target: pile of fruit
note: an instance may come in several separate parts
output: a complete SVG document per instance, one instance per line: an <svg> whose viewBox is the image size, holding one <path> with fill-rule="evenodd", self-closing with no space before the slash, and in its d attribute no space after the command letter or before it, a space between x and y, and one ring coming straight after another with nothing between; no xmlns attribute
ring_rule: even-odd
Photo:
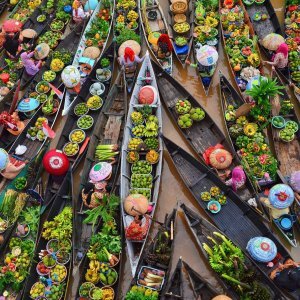
<svg viewBox="0 0 300 300"><path fill-rule="evenodd" d="M52 60L50 64L50 69L55 72L60 72L64 67L64 63L61 59L57 58L56 58L52 59Z"/></svg>
<svg viewBox="0 0 300 300"><path fill-rule="evenodd" d="M131 129L132 134L136 137L141 137L139 138L146 137L144 138L157 137L158 135L158 129L159 129L157 116L153 115L149 115L145 120L141 112L137 111L133 111L135 112L132 112L130 117L131 117L132 122L135 126Z"/></svg>
<svg viewBox="0 0 300 300"><path fill-rule="evenodd" d="M21 190L25 188L27 184L27 180L26 177L18 177L14 182L14 184L17 190Z"/></svg>
<svg viewBox="0 0 300 300"><path fill-rule="evenodd" d="M88 111L89 110L86 103L80 103L76 105L74 109L74 113L78 116L80 116L85 115Z"/></svg>
<svg viewBox="0 0 300 300"><path fill-rule="evenodd" d="M137 162L133 164L131 170L133 174L150 174L152 171L152 166L149 162L140 160L140 161Z"/></svg>
<svg viewBox="0 0 300 300"><path fill-rule="evenodd" d="M38 44L43 43L47 43L51 49L53 49L58 45L60 38L61 40L62 34L59 32L48 31L43 34L43 35L39 37L38 42Z"/></svg>
<svg viewBox="0 0 300 300"><path fill-rule="evenodd" d="M131 187L134 188L147 188L151 189L153 185L152 180L153 182L153 178L152 175L148 174L132 174L131 179Z"/></svg>
<svg viewBox="0 0 300 300"><path fill-rule="evenodd" d="M50 25L50 28L54 31L60 31L64 28L64 24L65 25L63 21L59 20L53 20Z"/></svg>
<svg viewBox="0 0 300 300"><path fill-rule="evenodd" d="M94 123L94 119L89 115L84 115L80 117L77 121L77 126L81 129L86 130L92 127L93 123Z"/></svg>
<svg viewBox="0 0 300 300"><path fill-rule="evenodd" d="M36 87L36 91L41 94L45 94L49 92L50 91L50 87L48 82L46 81L42 81L38 83Z"/></svg>
<svg viewBox="0 0 300 300"><path fill-rule="evenodd" d="M69 138L70 142L76 143L80 144L79 143L83 142L85 138L85 134L83 130L79 129L76 129L72 131Z"/></svg>
<svg viewBox="0 0 300 300"><path fill-rule="evenodd" d="M50 82L54 81L56 77L56 73L55 72L51 70L46 70L48 71L45 71L42 77L44 81L49 82Z"/></svg>
<svg viewBox="0 0 300 300"><path fill-rule="evenodd" d="M214 186L212 187L211 187L210 191L202 192L201 195L201 199L204 201L209 201L214 200L218 201L221 205L225 205L227 203L227 199L226 197L221 191L218 187Z"/></svg>
<svg viewBox="0 0 300 300"><path fill-rule="evenodd" d="M63 152L68 156L73 156L77 154L79 150L79 146L78 143L73 142L69 142L65 144L63 148Z"/></svg>
<svg viewBox="0 0 300 300"><path fill-rule="evenodd" d="M187 22L183 22L181 23L176 23L173 27L174 31L177 33L183 34L184 33L188 32L190 30L190 26Z"/></svg>
<svg viewBox="0 0 300 300"><path fill-rule="evenodd" d="M72 53L70 53L70 51L63 49L58 49L60 50L55 50L52 54L52 59L57 59L61 60L64 64L65 65L69 65L72 61Z"/></svg>
<svg viewBox="0 0 300 300"><path fill-rule="evenodd" d="M159 295L157 291L152 290L143 286L139 286L135 285L131 287L130 291L126 294L125 299L126 300L134 300L138 299L153 300L157 300L159 299Z"/></svg>
<svg viewBox="0 0 300 300"><path fill-rule="evenodd" d="M47 124L48 122L47 118L43 117L39 117L36 122L35 125L36 128L41 129L43 125L43 124L46 120Z"/></svg>
<svg viewBox="0 0 300 300"><path fill-rule="evenodd" d="M103 104L103 101L101 97L97 95L95 95L93 96L88 98L87 103L87 107L92 110L97 110L101 108Z"/></svg>

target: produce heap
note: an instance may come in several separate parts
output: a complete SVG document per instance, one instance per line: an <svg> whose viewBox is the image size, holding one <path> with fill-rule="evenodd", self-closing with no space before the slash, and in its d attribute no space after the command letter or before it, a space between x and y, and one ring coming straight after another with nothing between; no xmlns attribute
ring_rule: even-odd
<svg viewBox="0 0 300 300"><path fill-rule="evenodd" d="M27 130L26 137L31 140L34 141L37 139L38 141L43 142L46 138L46 136L42 129L44 121L48 122L48 119L45 117L39 117L36 122L35 125Z"/></svg>
<svg viewBox="0 0 300 300"><path fill-rule="evenodd" d="M273 299L271 293L266 286L263 285L255 268L249 262L240 248L235 245L223 235L217 232L213 232L213 236L207 236L206 242L202 243L204 250L206 251L209 258L209 263L213 270L221 276L235 291L242 299L265 300Z"/></svg>
<svg viewBox="0 0 300 300"><path fill-rule="evenodd" d="M141 286L133 285L130 290L126 295L125 299L128 300L158 300L159 298L158 292Z"/></svg>
<svg viewBox="0 0 300 300"><path fill-rule="evenodd" d="M257 46L257 37L249 35L249 27L246 23L244 14L241 6L237 5L226 7L226 3L223 3L223 7L221 10L221 22L225 39L225 50L228 55L230 64L235 74L236 80L241 79L246 83L254 76L260 73L259 69L261 66L261 61ZM243 91L245 88L245 84L238 84Z"/></svg>
<svg viewBox="0 0 300 300"><path fill-rule="evenodd" d="M91 46L95 46L101 49L103 48L105 44L108 37L110 26L112 10L110 1L102 1L101 3L101 7L97 15L93 20L91 26L88 31L85 32L86 45L87 47Z"/></svg>
<svg viewBox="0 0 300 300"><path fill-rule="evenodd" d="M2 266L0 266L0 296L8 297L14 294L18 294L22 289L30 268L33 258L35 247L35 242L37 237L39 220L40 218L40 205L35 205L22 210L17 221L19 225L18 226L15 234L11 237L5 252L4 261Z"/></svg>
<svg viewBox="0 0 300 300"><path fill-rule="evenodd" d="M199 107L192 108L194 107L192 107L190 102L186 99L178 99L176 103L175 108L176 112L179 116L177 121L179 126L180 127L184 129L190 128L193 124L194 121L199 122L205 118L205 112Z"/></svg>
<svg viewBox="0 0 300 300"><path fill-rule="evenodd" d="M41 0L20 0L18 4L18 7L14 9L13 14L10 15L10 18L16 20L21 21L19 22L25 23L33 13L35 10L37 8L41 6Z"/></svg>
<svg viewBox="0 0 300 300"><path fill-rule="evenodd" d="M286 3L285 29L286 38L286 42L288 46L289 50L289 56L288 54L289 62L289 68L291 72L291 77L294 83L300 88L300 73L299 69L300 59L300 54L299 49L300 41L299 37L300 25L298 21L300 17L300 13L299 2L298 0L288 0Z"/></svg>
<svg viewBox="0 0 300 300"><path fill-rule="evenodd" d="M71 245L72 231L72 209L70 206L66 206L52 221L46 221L43 225L42 233L41 237L48 241L46 249L42 250L39 254L40 261L37 264L36 270L41 276L38 281L33 284L30 290L30 296L34 299L40 296L47 296L47 299L52 300L59 300L64 294L66 286L65 282L68 276L68 271L67 267L70 263L72 244ZM46 276L53 282L50 284L44 280Z"/></svg>
<svg viewBox="0 0 300 300"><path fill-rule="evenodd" d="M219 5L218 1L212 0L207 0L205 1L197 1L195 4L195 21L196 25L194 29L194 41L195 45L201 44L201 46L208 45L214 46L218 44L218 35L219 31L218 28L219 22L218 5Z"/></svg>
<svg viewBox="0 0 300 300"><path fill-rule="evenodd" d="M137 5L136 1L132 0L118 0L116 8L117 9L115 23L115 28L116 42L119 47L123 42L129 40L133 40L141 44L141 37L135 32L138 28L138 16Z"/></svg>
<svg viewBox="0 0 300 300"><path fill-rule="evenodd" d="M93 234L90 240L90 246L87 255L89 262L87 269L84 276L86 282L82 283L79 289L79 295L82 297L87 297L92 295L96 292L100 294L92 299L101 299L114 300L114 291L111 287L117 283L118 279L118 273L116 268L119 263L122 249L120 230L117 226L115 219L117 217L120 199L113 194L109 196L104 196L104 197L96 208L86 211L87 217L84 221L84 223L92 223L94 227L98 223L99 219L101 225L97 233Z"/></svg>

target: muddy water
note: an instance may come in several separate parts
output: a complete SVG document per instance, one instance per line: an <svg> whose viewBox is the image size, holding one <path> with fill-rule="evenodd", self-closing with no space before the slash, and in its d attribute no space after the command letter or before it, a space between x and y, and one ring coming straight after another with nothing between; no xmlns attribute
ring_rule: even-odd
<svg viewBox="0 0 300 300"><path fill-rule="evenodd" d="M159 200L155 217L159 220L163 220L166 213L171 211L178 201L183 202L192 207L198 212L203 214L198 207L197 204L179 177L175 169L171 160L165 150L162 176ZM211 89L208 97L206 97L195 71L192 67L184 69L176 62L173 76L192 93L199 102L214 119L217 124L224 130L224 126L221 114L221 110L218 91L218 77L216 73L215 75ZM198 250L181 214L180 214L176 224L175 241L175 250L172 262L172 269L174 269L177 261L181 255L186 261L215 287L219 290L218 283ZM182 138L180 134L172 123L165 110L163 110L163 131L164 135L174 141L186 150L192 152ZM124 270L122 276L122 294L124 295L130 283L131 275L129 262L124 256ZM220 47L218 68L227 76L230 77L228 70L228 65L223 53L223 47ZM281 23L283 23L283 0L271 0L275 8ZM300 260L300 253L299 249L292 248L279 235L279 237L291 253L295 260ZM61 131L65 122L65 118L60 118L60 122L56 126L57 137L53 141L51 146L55 147ZM81 165L75 175L75 181L74 188L78 186L80 175ZM168 0L160 0L161 4L167 17ZM191 293L187 287L185 290L185 299L194 299ZM70 287L68 299L74 299L76 291ZM75 285L79 277L75 276L74 281ZM142 49L145 51L146 47Z"/></svg>

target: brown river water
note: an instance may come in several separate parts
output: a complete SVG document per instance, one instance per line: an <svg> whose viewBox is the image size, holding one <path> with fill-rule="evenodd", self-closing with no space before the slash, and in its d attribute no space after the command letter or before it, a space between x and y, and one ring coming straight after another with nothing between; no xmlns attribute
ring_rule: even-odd
<svg viewBox="0 0 300 300"><path fill-rule="evenodd" d="M164 154L163 170L161 180L161 184L158 204L155 216L157 220L163 221L165 214L171 211L178 201L183 202L204 216L203 211L198 207L196 202L180 178L166 150L165 149ZM175 240L175 245L172 263L172 270L175 268L177 261L180 256L213 285L217 290L221 292L220 288L217 281L206 262L199 251L183 217L182 213L180 213L176 223ZM214 75L213 83L208 96L206 96L197 76L195 69L190 67L183 69L176 60L173 75L183 86L188 89L197 100L213 118L220 128L224 131L224 125L222 117L218 89L219 79L217 73ZM166 137L174 141L190 153L193 154L192 150L187 145L163 108L163 132ZM118 299L123 299L132 278L129 261L124 254L123 261L124 265L121 277L122 295ZM220 47L218 69L233 82L233 78L230 75L226 58L223 53L223 47ZM274 7L279 18L280 23L283 24L284 16L284 9L283 11L284 0L271 0ZM55 127L57 135L51 144L51 148L54 148L59 138L62 129L65 122L65 118L60 117ZM67 299L75 299L77 282L80 276L75 275L70 284ZM300 252L299 248L291 248L279 234L279 238L290 252L292 256L295 260L300 261ZM184 296L185 299L195 299L185 281ZM80 180L80 173L83 164L81 164L76 172L75 176L74 188L76 189ZM159 1L162 6L167 17L169 1L165 0ZM151 237L155 232L155 226L152 226ZM146 51L145 44L142 52ZM266 70L267 75L269 70Z"/></svg>

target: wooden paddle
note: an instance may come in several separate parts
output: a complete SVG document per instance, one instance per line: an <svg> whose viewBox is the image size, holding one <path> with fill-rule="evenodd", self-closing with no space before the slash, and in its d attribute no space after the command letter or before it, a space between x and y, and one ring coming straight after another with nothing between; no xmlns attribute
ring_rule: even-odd
<svg viewBox="0 0 300 300"><path fill-rule="evenodd" d="M148 216L153 222L157 223L162 226L164 226L164 223L162 222L160 222L156 220L152 217L148 215ZM138 213L143 216L147 215L142 213L141 212L134 208L134 206L130 209Z"/></svg>

